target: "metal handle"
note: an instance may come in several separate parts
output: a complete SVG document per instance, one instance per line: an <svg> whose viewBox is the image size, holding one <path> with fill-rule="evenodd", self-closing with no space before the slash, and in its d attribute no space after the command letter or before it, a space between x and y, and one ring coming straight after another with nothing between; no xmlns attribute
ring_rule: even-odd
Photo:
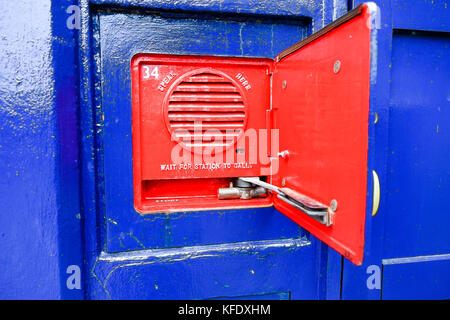
<svg viewBox="0 0 450 320"><path fill-rule="evenodd" d="M338 203L334 200L335 204L333 207L325 205L307 196L288 188L280 188L274 185L262 181L257 177L245 177L243 178L239 178L240 180L254 184L260 186L278 193L277 197L292 206L318 221L323 224L329 226L332 224L332 217Z"/></svg>
<svg viewBox="0 0 450 320"><path fill-rule="evenodd" d="M377 213L379 208L380 200L380 185L379 178L375 170L372 170L373 180L373 191L372 210L372 216L375 216Z"/></svg>

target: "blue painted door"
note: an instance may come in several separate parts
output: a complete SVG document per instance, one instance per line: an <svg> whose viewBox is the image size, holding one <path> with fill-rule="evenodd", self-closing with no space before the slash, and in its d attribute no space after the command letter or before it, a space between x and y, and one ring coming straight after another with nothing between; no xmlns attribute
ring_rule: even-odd
<svg viewBox="0 0 450 320"><path fill-rule="evenodd" d="M426 299L450 298L450 284L448 276L450 256L450 216L447 212L447 200L450 193L450 173L449 169L450 149L450 133L448 129L450 117L450 9L446 1L427 1L413 2L397 0L380 2L381 16L379 35L379 58L375 102L380 113L378 123L374 125L376 155L374 159L374 168L383 174L381 180L381 203L379 211L375 216L369 217L366 232L366 248L364 264L360 269L344 262L342 295L344 299L362 298L381 299Z"/></svg>
<svg viewBox="0 0 450 320"><path fill-rule="evenodd" d="M199 298L236 298L311 299L334 298L353 299L450 298L448 270L450 258L448 199L450 193L449 152L450 7L445 0L408 1L404 0L380 0L381 19L378 31L378 59L376 83L372 87L371 103L377 115L371 136L374 152L368 162L380 176L381 198L379 211L366 219L366 237L364 265L356 268L273 209L256 209L140 216L132 208L130 88L129 60L137 52L274 57L278 52L323 26L362 1L261 1L257 3L240 1L91 0L48 0L37 6L32 3L4 1L0 13L0 57L5 63L0 73L1 165L2 192L0 229L2 254L0 262L0 298ZM69 266L81 266L85 273L80 289L68 289L67 281ZM81 7L81 28L69 29L66 24L72 4Z"/></svg>
<svg viewBox="0 0 450 320"><path fill-rule="evenodd" d="M200 54L209 55L274 58L279 52L307 36L346 11L346 1L327 1L317 4L309 2L289 2L281 7L269 1L258 4L212 1L207 3L187 1L176 4L156 1L84 1L82 5L81 53L82 69L82 121L84 174L88 176L83 187L86 218L87 285L89 298L113 298L197 299L269 297L280 299L316 299L337 294L340 259L331 253L336 261L336 268L326 274L328 255L326 247L273 208L236 210L227 210L141 215L134 210L133 203L130 60L137 53ZM328 289L325 282L329 278Z"/></svg>

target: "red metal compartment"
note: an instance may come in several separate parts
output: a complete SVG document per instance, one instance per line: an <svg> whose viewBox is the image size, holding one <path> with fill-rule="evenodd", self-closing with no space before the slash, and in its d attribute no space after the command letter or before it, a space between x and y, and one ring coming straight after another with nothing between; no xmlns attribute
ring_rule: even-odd
<svg viewBox="0 0 450 320"><path fill-rule="evenodd" d="M136 210L142 213L201 210L224 208L271 206L270 197L242 201L238 200L220 201L217 197L217 188L228 187L232 177L259 176L263 167L269 167L269 162L251 159L249 155L248 139L244 133L250 129L255 132L265 128L267 119L265 109L269 107L270 89L270 74L273 62L269 59L231 58L196 56L180 56L153 54L138 54L132 58L132 104L134 200ZM177 161L173 161L173 154L181 155ZM188 190L196 190L187 197Z"/></svg>

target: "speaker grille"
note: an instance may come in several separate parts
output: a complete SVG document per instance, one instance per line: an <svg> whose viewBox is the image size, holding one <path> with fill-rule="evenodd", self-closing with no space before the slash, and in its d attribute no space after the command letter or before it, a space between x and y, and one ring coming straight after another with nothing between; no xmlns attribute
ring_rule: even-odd
<svg viewBox="0 0 450 320"><path fill-rule="evenodd" d="M190 73L180 79L169 93L166 109L166 119L171 136L184 146L191 149L195 147L229 147L235 143L244 130L247 118L247 110L245 100L238 84L226 75L216 71L210 70Z"/></svg>

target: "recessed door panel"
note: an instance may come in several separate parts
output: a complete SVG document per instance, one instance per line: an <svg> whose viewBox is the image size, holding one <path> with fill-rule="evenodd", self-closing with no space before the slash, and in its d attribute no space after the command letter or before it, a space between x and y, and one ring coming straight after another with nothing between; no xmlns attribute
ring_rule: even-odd
<svg viewBox="0 0 450 320"><path fill-rule="evenodd" d="M198 206L198 211L187 212L172 205L172 214L160 213L148 215L137 213L134 205L132 127L132 95L131 62L137 53L169 55L178 56L209 55L218 60L238 56L244 60L252 59L256 56L273 58L276 53L294 43L308 32L310 25L303 20L285 24L280 20L276 23L249 18L244 22L224 17L219 19L195 18L187 13L168 17L155 14L138 14L126 12L100 12L94 22L98 21L98 34L94 38L98 40L100 62L98 79L102 79L99 103L103 120L97 139L99 143L99 176L103 182L100 187L104 195L101 206L105 222L100 229L105 231L104 249L109 252L175 247L273 239L302 237L306 232L271 208L252 208L243 200L247 210L236 204L230 205L233 209L208 211L205 205ZM167 182L175 179L162 179L147 190L151 192L160 188L170 191ZM193 184L183 187L182 196L193 195L195 190L203 190L192 180ZM217 196L217 189L221 186L210 183L205 192ZM163 126L159 134L169 135L162 116L157 118ZM179 186L174 186L171 191L180 194ZM149 156L153 157L159 150L155 149ZM246 50L253 43L252 51ZM229 200L222 200L225 207ZM252 120L249 113L248 125ZM261 109L269 107L264 104ZM238 37L241 29L242 37ZM256 38L259 43L256 47Z"/></svg>
<svg viewBox="0 0 450 320"><path fill-rule="evenodd" d="M233 181L232 177L257 176L270 164L270 159L263 164L252 149L255 142L251 138L266 126L266 114L264 106L269 106L270 88L270 73L273 63L271 59L221 57L206 56L146 54L142 53L134 56L131 62L132 94L132 116L134 207L141 213L173 212L231 208L266 207L272 204L270 196L265 192L254 199L222 201L217 196L219 188L228 188Z"/></svg>

